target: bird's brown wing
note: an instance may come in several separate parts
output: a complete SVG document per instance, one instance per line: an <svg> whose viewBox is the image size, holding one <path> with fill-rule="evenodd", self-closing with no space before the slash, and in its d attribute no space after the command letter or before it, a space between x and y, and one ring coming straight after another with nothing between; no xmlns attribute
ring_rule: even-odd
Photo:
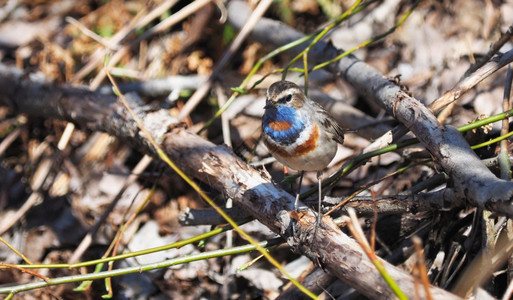
<svg viewBox="0 0 513 300"><path fill-rule="evenodd" d="M339 126L338 122L320 105L312 100L314 107L318 114L317 113L319 123L323 126L337 143L343 144L344 138L344 133L343 129Z"/></svg>

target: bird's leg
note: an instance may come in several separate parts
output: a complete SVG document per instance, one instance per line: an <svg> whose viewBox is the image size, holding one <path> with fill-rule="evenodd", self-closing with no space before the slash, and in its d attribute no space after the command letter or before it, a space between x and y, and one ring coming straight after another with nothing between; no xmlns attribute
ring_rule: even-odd
<svg viewBox="0 0 513 300"><path fill-rule="evenodd" d="M294 210L296 213L300 210L298 210L300 194L303 176L304 175L304 171L300 171L299 174L299 181L296 192L296 196L294 206ZM294 237L296 237L296 233L297 231L296 227L297 225L295 221L293 224L292 222L292 232Z"/></svg>
<svg viewBox="0 0 513 300"><path fill-rule="evenodd" d="M318 211L317 220L315 225L315 229L313 237L314 240L315 238L317 233L318 227L319 227L321 223L322 213L322 176L323 172L322 171L318 171L317 173L318 185L318 191L319 195L318 202Z"/></svg>
<svg viewBox="0 0 513 300"><path fill-rule="evenodd" d="M304 175L304 171L300 171L299 176L299 182L297 188L295 201L294 206L295 211L297 212L298 210L299 200L301 188L303 176Z"/></svg>

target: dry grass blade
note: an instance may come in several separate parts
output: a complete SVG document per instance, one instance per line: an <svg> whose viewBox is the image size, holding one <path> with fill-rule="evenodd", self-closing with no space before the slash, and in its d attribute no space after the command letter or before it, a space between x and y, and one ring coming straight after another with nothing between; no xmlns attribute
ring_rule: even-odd
<svg viewBox="0 0 513 300"><path fill-rule="evenodd" d="M506 234L501 234L498 239L494 249L490 250L483 250L480 254L467 268L462 276L461 276L453 290L456 294L466 298L476 289L482 286L492 275L492 273L499 269L510 256L513 252L513 240Z"/></svg>
<svg viewBox="0 0 513 300"><path fill-rule="evenodd" d="M194 13L201 8L211 2L211 0L197 0L189 4L178 12L167 18L161 22L150 29L146 31L141 35L132 41L127 45L123 46L120 50L116 51L109 59L107 67L108 69L112 69L124 56L128 54L129 50L133 47L137 46L143 41L154 35L159 33L169 28ZM91 83L92 89L96 89L102 83L106 76L105 69L102 69Z"/></svg>
<svg viewBox="0 0 513 300"><path fill-rule="evenodd" d="M146 155L145 155L132 170L132 174L128 177L122 187L118 192L114 198L109 206L105 210L103 214L91 229L82 240L68 261L71 264L79 262L81 257L91 244L95 235L101 226L102 226L115 205L125 191L127 187L133 183L137 180L139 175L148 167L152 160L152 158Z"/></svg>
<svg viewBox="0 0 513 300"><path fill-rule="evenodd" d="M262 0L241 29L237 36L230 45L219 62L216 66L208 81L191 96L178 115L178 119L182 120L190 114L191 112L199 103L203 99L210 89L213 81L226 64L241 45L258 21L267 10L272 2L272 0Z"/></svg>
<svg viewBox="0 0 513 300"><path fill-rule="evenodd" d="M0 270L3 266L3 268L8 268L15 269L24 273L26 273L39 278L43 280L48 283L50 280L49 278L31 270L26 269L15 265L2 262L0 262Z"/></svg>
<svg viewBox="0 0 513 300"><path fill-rule="evenodd" d="M417 257L416 268L418 270L419 276L421 280L422 285L426 294L426 299L430 300L434 299L433 298L429 290L429 286L430 284L424 258L422 246L422 240L418 237L414 236L412 239Z"/></svg>
<svg viewBox="0 0 513 300"><path fill-rule="evenodd" d="M387 283L390 288L399 299L409 299L403 292L394 280L388 273L386 269L379 260L377 256L374 251L369 244L364 234L353 209L348 209L349 219L347 225L350 231L353 236L357 241L364 251L365 253L375 266L380 273L383 278Z"/></svg>

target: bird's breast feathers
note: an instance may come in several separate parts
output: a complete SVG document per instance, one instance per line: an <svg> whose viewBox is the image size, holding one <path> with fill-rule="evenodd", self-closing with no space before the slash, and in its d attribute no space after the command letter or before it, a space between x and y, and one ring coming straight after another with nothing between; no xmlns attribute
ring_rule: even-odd
<svg viewBox="0 0 513 300"><path fill-rule="evenodd" d="M334 157L337 149L337 145L335 141L324 136L317 124L313 123L308 127L303 130L301 135L293 143L286 145L278 143L272 139L265 135L263 140L269 150L277 160L291 168L297 170L312 171L316 171L324 169Z"/></svg>
<svg viewBox="0 0 513 300"><path fill-rule="evenodd" d="M267 124L269 128L274 131L285 131L289 130L292 126L292 123L288 121L271 121Z"/></svg>

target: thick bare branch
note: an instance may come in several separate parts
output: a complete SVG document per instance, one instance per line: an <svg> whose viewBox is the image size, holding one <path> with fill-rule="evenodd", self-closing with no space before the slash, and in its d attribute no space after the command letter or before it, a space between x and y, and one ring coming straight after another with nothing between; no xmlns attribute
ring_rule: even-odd
<svg viewBox="0 0 513 300"><path fill-rule="evenodd" d="M294 197L273 184L267 174L252 167L239 158L228 147L216 145L183 128L176 126L176 121L163 110L149 112L134 99L131 104L142 122L174 162L187 173L209 184L234 200L237 205L274 231L279 233L295 248L369 298L393 298L393 294L376 269L356 242L340 231L330 218L324 218L315 239L311 239L316 218L311 210L299 215L289 215L288 211L292 210ZM155 156L155 152L145 140L134 121L129 118L123 106L113 97L93 93L85 89L66 87L56 87L37 76L24 76L20 70L0 66L0 87L3 93L0 97L0 105L6 105L20 113L69 120L87 129L106 131L135 146L141 151ZM393 265L383 262L388 272L396 281L404 293L412 299L420 291L416 291L413 277ZM434 298L457 299L453 294L432 286L430 291ZM298 220L296 227L301 243L291 233L291 217Z"/></svg>
<svg viewBox="0 0 513 300"><path fill-rule="evenodd" d="M413 132L430 153L434 159L454 181L456 194L460 199L464 199L472 205L485 208L497 213L513 217L512 199L513 195L513 182L506 181L499 179L483 164L458 131L452 127L440 124L430 110L420 102L403 90L396 84L385 77L375 69L353 56L349 55L328 67L332 72L340 75L368 99L373 100ZM279 22L263 18L253 31L251 36L266 45L281 46L305 36L303 34ZM309 53L309 59L318 62L324 62L338 55L342 52L329 43L318 42ZM243 23L249 9L243 1L231 1L229 7L229 21L236 27ZM509 61L513 60L513 50L499 57L498 64L503 66ZM482 74L492 74L488 70L497 71L490 64L486 64L487 71ZM290 52L296 55L301 49L297 47ZM472 81L467 84L475 85L479 81Z"/></svg>
<svg viewBox="0 0 513 300"><path fill-rule="evenodd" d="M376 212L381 215L384 214L398 214L413 213L433 211L448 210L460 207L464 207L464 201L455 197L453 189L448 188L433 192L413 194L401 195L379 196L374 198L370 196L358 196L352 199L339 209L344 214L349 207L353 208L358 215L371 216ZM204 209L188 210L179 216L179 223L186 226L203 225L215 225L224 224L227 222L212 208L208 209ZM337 197L325 196L323 199L323 212L326 213L334 206L346 200L346 197ZM234 207L225 211L236 220L242 220L249 216L238 208ZM312 207L316 204L318 200L312 198L304 201L308 206Z"/></svg>

